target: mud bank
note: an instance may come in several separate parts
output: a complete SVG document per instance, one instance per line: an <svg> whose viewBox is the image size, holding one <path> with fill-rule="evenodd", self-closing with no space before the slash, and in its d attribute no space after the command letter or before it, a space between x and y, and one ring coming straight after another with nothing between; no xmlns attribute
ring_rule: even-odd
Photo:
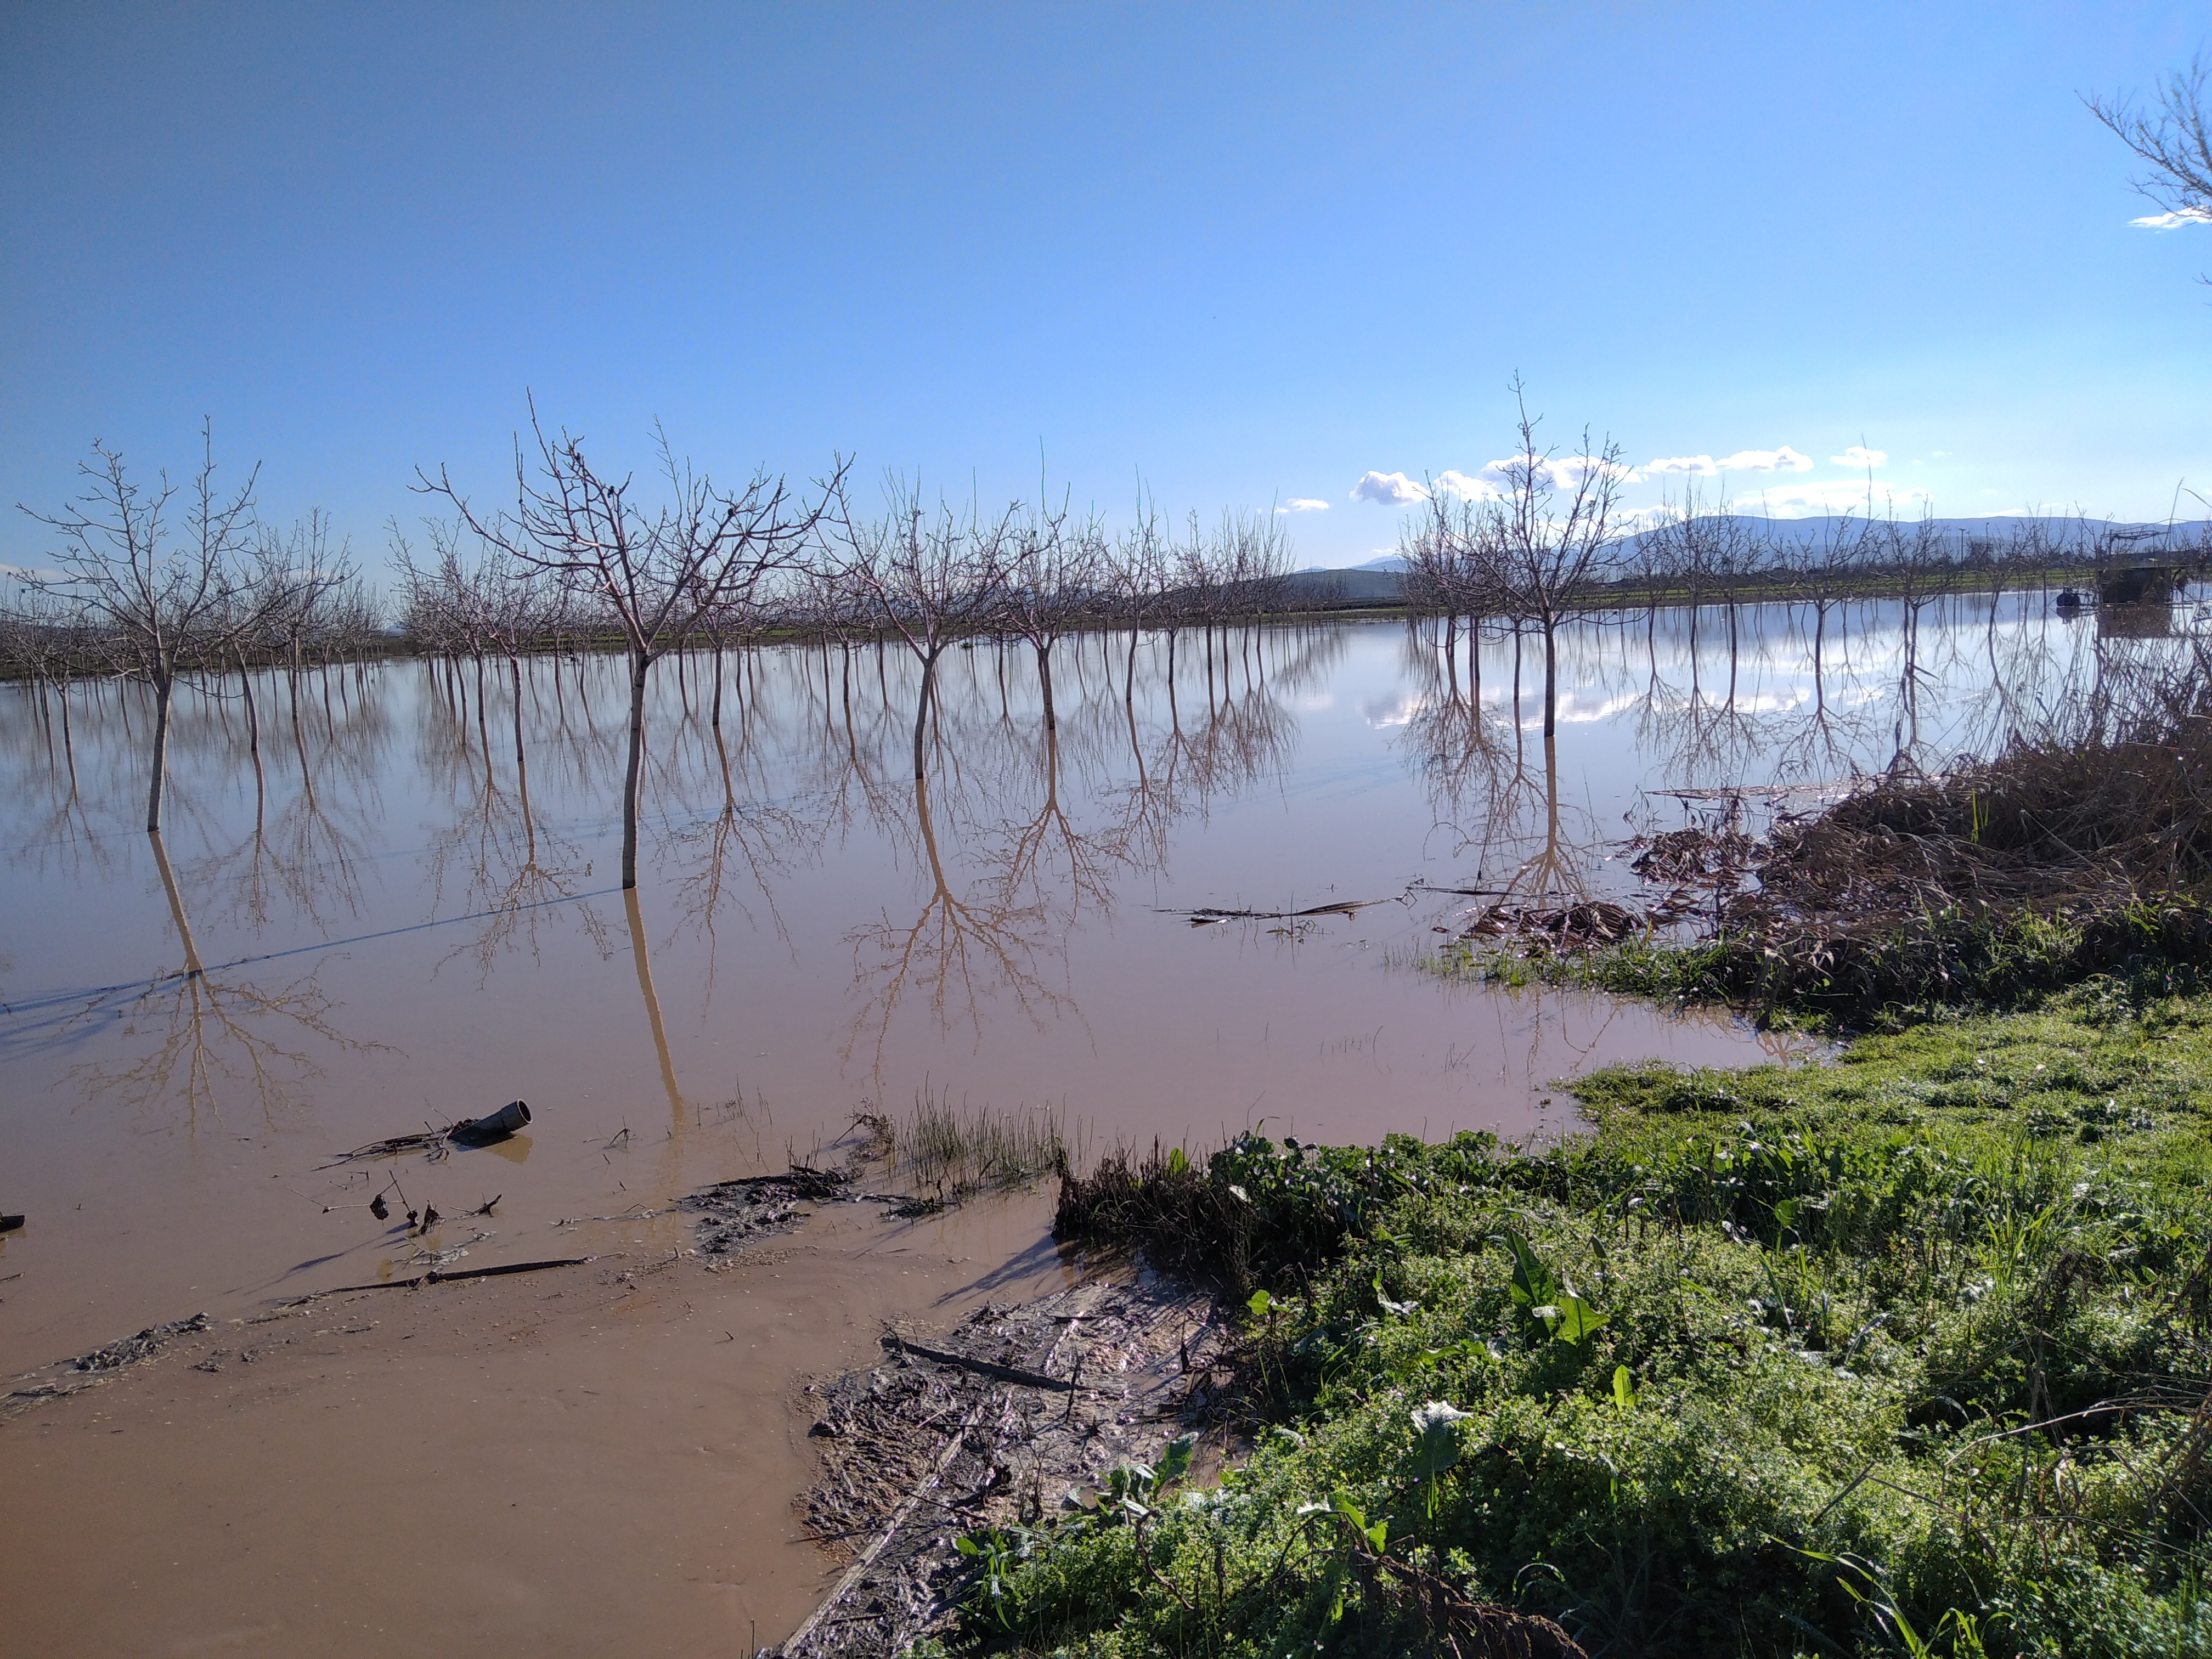
<svg viewBox="0 0 2212 1659"><path fill-rule="evenodd" d="M828 1203L787 1236L758 1240L735 1255L618 1252L544 1272L326 1296L237 1319L183 1320L105 1368L49 1367L16 1380L0 1433L0 1655L386 1654L410 1637L459 1655L754 1652L793 1633L846 1569L799 1506L820 1478L821 1381L882 1362L886 1329L957 1333L979 1311L1075 1289L1079 1275L1049 1244L1045 1200L1022 1194L918 1222L887 1221L878 1206Z"/></svg>
<svg viewBox="0 0 2212 1659"><path fill-rule="evenodd" d="M953 1604L972 1577L953 1542L963 1534L1000 1524L1030 1524L1126 1463L1152 1463L1173 1438L1211 1428L1216 1393L1227 1384L1228 1328L1215 1301L1150 1273L1132 1271L1011 1305L987 1304L945 1334L889 1334L883 1362L809 1390L822 1409L809 1433L825 1445L823 1474L806 1495L805 1513L817 1538L848 1553L853 1563L815 1611L778 1651L781 1659L855 1659L897 1652L917 1635L951 1624Z"/></svg>

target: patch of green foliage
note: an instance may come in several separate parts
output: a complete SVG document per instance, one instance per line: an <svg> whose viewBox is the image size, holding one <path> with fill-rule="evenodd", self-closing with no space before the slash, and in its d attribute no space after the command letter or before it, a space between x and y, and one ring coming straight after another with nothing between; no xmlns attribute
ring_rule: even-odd
<svg viewBox="0 0 2212 1659"><path fill-rule="evenodd" d="M1116 1489L1073 1495L1063 1519L970 1540L981 1567L961 1639L969 1648L1107 1656L1470 1653L1498 1618L1549 1618L1594 1654L2212 1655L2212 998L2142 1000L2123 981L2095 980L2029 1013L1973 1016L1860 1040L1832 1061L1730 1072L1620 1067L1578 1085L1595 1129L1555 1147L1522 1150L1480 1135L1353 1150L1245 1136L1200 1166L1164 1157L1122 1175L1121 1202L1064 1208L1091 1236L1238 1250L1261 1287L1251 1297L1256 1447L1213 1487L1165 1468L1126 1472ZM1515 1638L1539 1653L1547 1626L1529 1622Z"/></svg>
<svg viewBox="0 0 2212 1659"><path fill-rule="evenodd" d="M1762 1024L1799 1028L1891 1030L1967 1012L2022 1009L2091 977L2118 979L2136 1001L2204 990L2212 952L2212 908L2196 900L2132 901L2052 912L1966 903L1903 914L1850 933L1742 927L1693 944L1639 937L1604 944L1559 945L1539 939L1505 945L1459 940L1419 964L1441 976L1512 985L1559 983L1677 1003L1723 1003L1753 1011Z"/></svg>

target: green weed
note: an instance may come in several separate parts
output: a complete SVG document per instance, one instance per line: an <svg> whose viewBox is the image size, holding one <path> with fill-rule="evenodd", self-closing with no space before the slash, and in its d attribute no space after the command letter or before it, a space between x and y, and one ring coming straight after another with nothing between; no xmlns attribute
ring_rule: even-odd
<svg viewBox="0 0 2212 1659"><path fill-rule="evenodd" d="M2212 999L2154 994L2118 977L2077 983L2032 1012L1968 1016L1859 1039L1831 1061L1728 1072L1620 1067L1578 1085L1591 1132L1536 1150L1476 1136L1331 1149L1248 1135L1203 1161L1160 1153L1062 1201L1062 1230L1220 1263L1255 1297L1255 1449L1214 1488L1148 1493L1140 1524L1085 1516L1042 1528L964 1627L968 1643L1091 1656L1472 1653L1482 1619L1549 1620L1595 1654L2212 1655Z"/></svg>

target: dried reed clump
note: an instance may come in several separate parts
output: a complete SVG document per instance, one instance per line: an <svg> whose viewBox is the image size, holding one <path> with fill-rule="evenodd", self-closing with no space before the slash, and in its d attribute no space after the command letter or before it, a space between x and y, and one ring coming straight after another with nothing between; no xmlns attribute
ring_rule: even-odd
<svg viewBox="0 0 2212 1659"><path fill-rule="evenodd" d="M1632 867L1648 885L1669 890L1640 915L1583 905L1555 911L1492 909L1441 960L1442 970L1507 979L1549 978L1659 998L1735 1002L1766 1018L1807 1015L1849 1025L1897 1026L1947 1007L2011 1007L2101 974L2123 980L2132 1000L2200 989L2212 980L2212 657L2203 648L2159 672L2114 675L2061 726L2017 738L1995 758L1966 760L1936 775L1898 767L1814 816L1784 818L1765 839L1694 827L1644 840ZM1476 938L1504 933L1522 941L1511 952L1478 956ZM1702 936L1686 945L1659 931L1701 918Z"/></svg>
<svg viewBox="0 0 2212 1659"><path fill-rule="evenodd" d="M1135 1160L1127 1148L1107 1154L1088 1175L1063 1174L1053 1231L1056 1239L1142 1249L1156 1267L1212 1282L1235 1296L1251 1290L1255 1215L1250 1202L1211 1178L1205 1164L1189 1160L1180 1148L1167 1150L1155 1139L1149 1154Z"/></svg>
<svg viewBox="0 0 2212 1659"><path fill-rule="evenodd" d="M2098 973L2149 975L2172 989L2195 984L2212 954L2212 724L2200 681L2191 680L2126 720L2017 742L1991 760L1967 762L1938 775L1892 773L1811 818L1779 824L1756 861L1757 884L1725 898L1700 970L1721 994L1773 1006L1800 1005L1853 1018L1919 1004L2002 1004Z"/></svg>
<svg viewBox="0 0 2212 1659"><path fill-rule="evenodd" d="M1847 910L1857 905L1976 900L2014 905L2198 894L2212 879L2212 720L2193 714L2166 729L2102 743L2019 743L1992 761L1966 763L1937 777L1887 777L1807 823L1784 825L1774 836L1761 884L1768 899L1809 914Z"/></svg>

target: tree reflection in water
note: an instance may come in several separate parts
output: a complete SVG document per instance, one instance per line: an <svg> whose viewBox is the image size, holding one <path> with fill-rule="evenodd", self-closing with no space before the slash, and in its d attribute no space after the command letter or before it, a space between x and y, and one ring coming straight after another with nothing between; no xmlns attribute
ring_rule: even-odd
<svg viewBox="0 0 2212 1659"><path fill-rule="evenodd" d="M320 1073L313 1047L357 1054L383 1046L348 1037L331 1021L333 1005L316 984L316 969L283 984L271 985L233 963L210 970L203 964L182 895L161 832L148 836L183 954L182 969L161 974L124 1005L114 1044L127 1054L86 1062L71 1072L88 1098L112 1098L140 1111L164 1104L181 1109L188 1130L222 1124L224 1097L244 1096L257 1103L266 1123L278 1121L301 1085ZM104 1005L86 1011L88 1020L105 1012Z"/></svg>
<svg viewBox="0 0 2212 1659"><path fill-rule="evenodd" d="M1509 623L1481 630L1462 672L1456 624L1424 618L1409 624L1401 662L1411 707L1399 744L1424 785L1438 828L1479 861L1479 884L1495 897L1579 898L1595 885L1602 825L1566 788L1557 746L1539 740L1546 704L1571 693L1585 708L1559 720L1629 723L1635 764L1656 803L1631 804L1631 821L1651 827L1678 808L1708 818L1811 799L1868 771L1933 766L1960 750L1990 753L2018 733L2035 731L2112 678L2119 651L2051 617L2039 593L1913 595L1911 603L1833 597L1758 606L1656 607L1639 618L1591 618L1562 634L1560 686L1529 687L1521 642ZM1926 720L1931 686L1942 693L1943 726L1931 732Z"/></svg>
<svg viewBox="0 0 2212 1659"><path fill-rule="evenodd" d="M752 987L826 939L851 963L834 1035L878 1087L902 1030L983 1037L990 1019L1083 1029L1072 995L1069 939L1147 881L1164 881L1179 834L1261 781L1296 777L1302 702L1333 697L1349 641L1376 636L1340 626L1216 626L1069 635L1053 647L1055 720L1045 720L1033 648L970 637L947 645L925 699L916 654L847 628L811 645L717 647L670 662L644 784L645 891L617 917L593 886L627 738L606 661L558 656L403 662L356 672L228 674L176 709L167 842L150 844L184 966L96 1003L105 1022L80 1083L143 1109L174 1101L189 1123L241 1098L275 1114L330 1054L370 1047L341 1029L317 974L272 978L268 963L209 966L200 946L222 933L222 953L334 951L364 927L440 927L435 968L465 961L483 986L501 965L586 947L608 965L627 943L675 1133L692 1121L672 1030L735 1006L716 986L726 968ZM2136 661L2179 648L2177 641L2108 639L2046 617L2038 595L1973 593L1900 605L1819 595L1790 605L1684 608L1562 626L1555 683L1508 624L1424 623L1407 629L1395 672L1407 722L1395 738L1437 826L1431 851L1477 867L1448 878L1532 903L1590 891L1623 807L1635 826L1761 789L1825 784L1889 765L1931 765L1960 745L1988 750L2081 697L2101 709ZM94 892L121 888L138 831L115 832L137 793L144 714L138 690L87 683L19 692L0 732L12 874ZM843 859L867 890L800 878Z"/></svg>
<svg viewBox="0 0 2212 1659"><path fill-rule="evenodd" d="M1069 642L1078 698L1052 721L1017 722L1010 697L982 696L980 650L970 654L968 696L937 699L929 766L911 791L910 818L886 815L894 796L872 788L865 795L925 881L913 920L888 914L852 933L857 1010L844 1058L865 1048L879 1089L888 1042L902 1006L916 1003L941 1033L964 1026L981 1042L987 1008L1004 1001L1039 1030L1053 1019L1081 1019L1065 984L1067 939L1085 915L1109 921L1123 878L1164 870L1173 823L1287 763L1296 722L1280 696L1316 684L1342 647L1341 631L1278 629L1240 648L1248 675L1242 692L1230 689L1226 648L1203 719L1188 726L1163 667L1155 697L1111 685L1111 660L1101 653L1102 686L1093 689L1081 641ZM991 665L1000 688L1027 665L1000 657ZM1133 780L1118 783L1114 773L1124 737Z"/></svg>

